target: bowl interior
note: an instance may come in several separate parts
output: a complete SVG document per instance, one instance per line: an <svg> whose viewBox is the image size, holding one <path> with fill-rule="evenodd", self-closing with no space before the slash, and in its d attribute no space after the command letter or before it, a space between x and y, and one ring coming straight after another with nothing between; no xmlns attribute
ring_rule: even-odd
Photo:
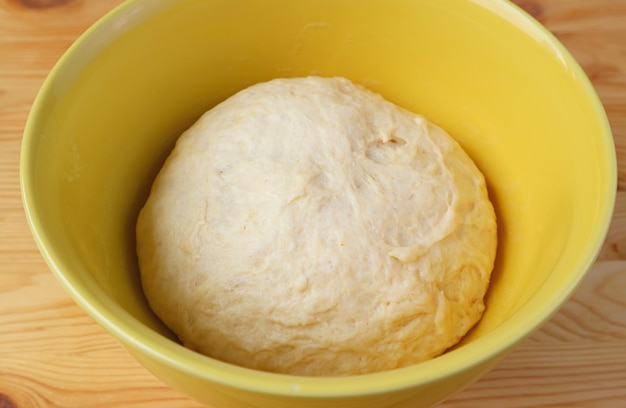
<svg viewBox="0 0 626 408"><path fill-rule="evenodd" d="M615 185L615 162L611 135L602 108L585 76L566 51L536 23L507 2L482 0L383 1L318 0L314 1L254 0L129 1L88 31L52 72L33 108L24 139L22 178L26 208L39 245L54 271L78 302L126 344L152 349L175 361L183 353L172 335L151 312L141 292L134 249L134 224L151 182L178 135L204 111L243 87L271 78L303 75L345 76L432 120L456 138L485 173L499 221L499 251L484 318L441 365L434 359L423 379L443 375L456 365L471 364L513 344L549 317L571 292L597 254L611 216ZM214 362L206 359L188 369L201 371Z"/></svg>

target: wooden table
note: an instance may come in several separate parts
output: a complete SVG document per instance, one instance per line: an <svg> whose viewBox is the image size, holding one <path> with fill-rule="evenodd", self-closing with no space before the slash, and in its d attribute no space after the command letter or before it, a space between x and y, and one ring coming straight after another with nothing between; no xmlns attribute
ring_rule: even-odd
<svg viewBox="0 0 626 408"><path fill-rule="evenodd" d="M179 394L159 381L133 360L117 342L74 304L48 269L34 244L23 213L19 187L19 155L22 132L31 103L49 70L76 37L98 18L123 0L0 0L0 408L49 407L107 407L201 407L197 403ZM549 28L571 51L587 72L605 105L613 130L618 154L620 179L616 210L609 234L598 261L574 296L552 320L500 363L494 371L456 396L442 404L441 408L478 407L626 407L626 181L624 177L626 170L626 0L517 0L519 4Z"/></svg>

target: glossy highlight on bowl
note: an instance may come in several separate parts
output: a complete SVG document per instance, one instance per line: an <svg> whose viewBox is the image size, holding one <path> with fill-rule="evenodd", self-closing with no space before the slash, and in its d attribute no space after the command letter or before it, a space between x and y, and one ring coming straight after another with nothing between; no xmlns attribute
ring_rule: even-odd
<svg viewBox="0 0 626 408"><path fill-rule="evenodd" d="M78 304L126 347L135 358L167 384L200 401L215 407L376 407L429 406L453 394L488 371L505 354L552 316L573 292L598 254L611 218L616 188L616 162L612 136L603 108L585 74L561 44L537 22L506 0L392 0L388 1L318 0L128 0L89 29L66 53L48 76L33 106L24 135L21 160L21 181L25 208L36 242L53 272ZM310 378L258 372L217 361L184 348L148 308L139 284L134 237L135 220L152 180L178 135L206 110L246 86L273 78L313 75L346 77L437 123L458 140L486 176L499 221L499 249L484 318L458 347L428 362L388 372L340 378Z"/></svg>

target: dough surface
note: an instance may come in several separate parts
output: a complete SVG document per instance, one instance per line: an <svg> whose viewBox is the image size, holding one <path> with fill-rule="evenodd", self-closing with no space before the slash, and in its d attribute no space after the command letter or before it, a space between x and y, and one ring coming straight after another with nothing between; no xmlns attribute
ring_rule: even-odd
<svg viewBox="0 0 626 408"><path fill-rule="evenodd" d="M353 375L393 369L433 358L458 342L481 317L496 250L496 221L483 176L461 147L440 128L344 78L307 77L275 80L248 87L207 112L181 137L159 173L137 223L137 249L144 292L153 310L186 346L217 359L255 369L299 375Z"/></svg>

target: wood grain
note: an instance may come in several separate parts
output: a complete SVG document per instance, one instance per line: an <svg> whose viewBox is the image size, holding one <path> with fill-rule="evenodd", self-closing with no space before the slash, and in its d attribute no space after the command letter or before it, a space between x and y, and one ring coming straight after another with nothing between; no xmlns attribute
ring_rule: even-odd
<svg viewBox="0 0 626 408"><path fill-rule="evenodd" d="M46 75L65 50L82 32L107 11L120 4L123 0L0 0L0 408L79 407L168 407L201 408L197 404L161 383L131 358L121 346L70 300L43 261L31 237L22 209L19 187L19 155L22 130L32 102ZM626 74L626 0L517 0L519 5L549 28L569 49L589 75L607 111L614 135L619 164L619 188L614 219L598 261L573 297L550 322L528 339L485 377L442 404L441 408L538 407L580 407L619 408L626 406L626 249Z"/></svg>

